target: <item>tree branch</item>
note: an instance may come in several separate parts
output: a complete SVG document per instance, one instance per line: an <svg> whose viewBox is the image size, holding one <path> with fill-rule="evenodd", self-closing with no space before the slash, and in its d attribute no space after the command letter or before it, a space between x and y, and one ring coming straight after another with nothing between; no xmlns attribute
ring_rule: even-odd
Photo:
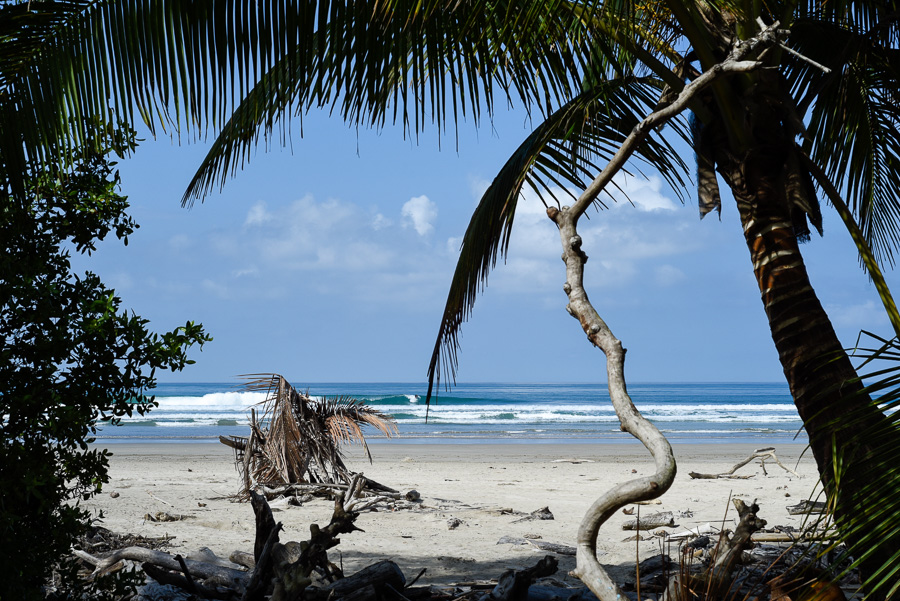
<svg viewBox="0 0 900 601"><path fill-rule="evenodd" d="M578 320L591 342L602 350L606 357L609 394L623 431L629 432L644 444L654 458L656 470L653 475L620 484L597 499L586 513L578 532L576 554L577 566L573 573L580 578L601 601L615 601L625 596L596 559L596 546L599 529L611 515L627 504L659 497L672 485L677 469L672 448L665 436L637 410L627 392L624 371L625 349L592 305L583 286L584 267L588 256L581 250L582 240L577 231L578 219L623 166L640 143L656 128L686 109L693 97L722 74L751 71L762 66L761 62L745 59L778 43L778 22L751 39L736 45L726 60L703 73L683 89L672 103L652 113L636 126L607 165L571 207L547 208L548 217L555 222L559 230L566 270L564 289L569 300L566 310Z"/></svg>
<svg viewBox="0 0 900 601"><path fill-rule="evenodd" d="M776 21L773 25L766 28L756 36L736 45L725 60L704 72L682 89L677 98L670 104L652 113L636 126L607 165L578 198L572 207L577 219L596 199L605 187L622 168L641 142L648 137L653 130L687 109L690 102L697 94L723 74L746 72L762 68L763 62L745 59L779 43L780 23Z"/></svg>
<svg viewBox="0 0 900 601"><path fill-rule="evenodd" d="M578 213L566 206L560 210L550 207L547 214L558 226L564 251L563 258L566 264L567 277L564 289L570 299L566 310L579 320L590 341L606 354L609 394L623 430L638 438L653 455L657 468L654 475L622 483L597 499L588 511L578 531L576 552L577 566L574 572L602 601L615 601L622 593L596 559L596 544L599 528L613 514L626 504L658 497L668 489L675 477L676 465L671 446L658 429L638 412L627 392L624 371L625 350L591 304L583 286L584 267L587 257L581 249L581 240L576 228Z"/></svg>

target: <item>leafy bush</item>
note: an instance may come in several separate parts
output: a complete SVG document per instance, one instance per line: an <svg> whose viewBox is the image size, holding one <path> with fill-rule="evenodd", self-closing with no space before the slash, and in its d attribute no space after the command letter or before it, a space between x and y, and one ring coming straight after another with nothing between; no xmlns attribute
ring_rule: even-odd
<svg viewBox="0 0 900 601"><path fill-rule="evenodd" d="M109 452L89 447L100 423L117 424L123 416L147 412L155 403L148 393L154 386L157 369L180 370L189 363L187 348L210 340L200 325L190 322L161 336L148 330L148 321L121 309L122 300L93 273L73 274L70 258L73 252L90 254L110 232L125 243L138 226L125 214L127 199L117 193L119 177L107 155L132 148L133 134L112 130L100 140L90 140L65 172L29 172L27 194L14 193L5 169L0 174L0 492L0 600L40 598L51 570L68 552L74 538L82 531L88 515L77 504L98 493L108 480Z"/></svg>

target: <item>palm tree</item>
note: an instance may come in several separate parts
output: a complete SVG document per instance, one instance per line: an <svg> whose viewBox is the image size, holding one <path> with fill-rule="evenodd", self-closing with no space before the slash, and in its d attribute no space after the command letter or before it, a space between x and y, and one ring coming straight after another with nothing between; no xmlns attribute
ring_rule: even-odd
<svg viewBox="0 0 900 601"><path fill-rule="evenodd" d="M776 21L790 33L786 40L752 57L767 68L719 78L690 104L693 121L678 115L669 130L695 148L701 215L719 208L719 180L728 185L737 204L775 344L825 484L834 483L834 448L865 440L861 433L885 420L862 390L806 274L797 242L821 226L816 190L823 192L852 232L869 273L878 280L878 262L890 262L897 243L900 139L898 133L898 0L772 1L739 0L571 1L560 0L296 2L239 6L229 3L136 1L74 4L57 19L34 16L61 10L50 3L4 5L3 11L18 18L12 32L2 32L3 53L17 58L0 64L7 76L0 81L0 161L15 166L18 156L54 160L85 136L83 116L175 127L201 136L212 126L219 135L185 195L185 203L202 196L245 162L260 136L271 136L288 112L328 107L350 122L381 127L390 120L415 133L432 122L442 132L467 114L477 122L497 109L498 100L516 101L542 120L509 160L483 197L466 233L429 369L431 383L454 376L458 332L495 261L505 253L520 192L525 184L545 193L551 186L583 188L639 121L657 106L665 106L688 83L721 62L734 45ZM689 172L665 136L653 132L636 150L636 156L658 168L677 190ZM844 480L841 488L852 500L861 487ZM828 416L858 415L840 427ZM878 456L878 448L863 444L862 457ZM900 318L881 288L899 333ZM544 194L548 206L560 203Z"/></svg>

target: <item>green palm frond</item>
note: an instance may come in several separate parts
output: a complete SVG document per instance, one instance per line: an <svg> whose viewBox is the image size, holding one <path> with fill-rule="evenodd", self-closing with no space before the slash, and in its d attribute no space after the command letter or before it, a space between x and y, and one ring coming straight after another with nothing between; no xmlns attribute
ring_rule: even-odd
<svg viewBox="0 0 900 601"><path fill-rule="evenodd" d="M56 36L76 17L91 4L91 0L63 2L39 2L29 3L4 0L0 4L0 80L0 95L5 95L11 86L15 85L19 77L27 73L32 63L45 47L52 44Z"/></svg>
<svg viewBox="0 0 900 601"><path fill-rule="evenodd" d="M602 83L578 96L551 115L533 131L506 162L479 202L466 231L428 370L429 386L426 401L430 403L434 385L443 376L448 383L454 379L459 345L458 336L462 323L468 319L477 296L499 257L506 256L517 205L524 185L529 185L547 206L547 196L553 197L554 187L570 195L569 186L581 189L600 171L597 161L609 159L636 124L651 110L657 99L658 83L655 79L628 77ZM677 192L684 186L685 163L665 139L652 138L637 151L641 159L654 165ZM682 136L687 135L684 125L675 124L672 129Z"/></svg>
<svg viewBox="0 0 900 601"><path fill-rule="evenodd" d="M576 95L590 59L590 30L574 15L569 4L560 0L496 0L476 3L453 0L366 0L358 2L301 2L293 0L254 4L234 2L125 0L117 2L33 3L37 6L55 6L60 17L43 28L48 31L30 52L22 49L37 26L0 38L11 59L0 63L4 95L0 97L3 145L22 145L25 158L51 162L87 137L84 123L144 122L155 136L158 126L174 135L200 137L225 126L235 157L207 161L204 166L223 170L242 162L261 133L268 135L279 119L317 107L336 111L349 123L379 127L389 120L403 124L407 132L418 133L431 123L443 132L469 117L478 122L481 110L493 111L497 99L520 102L526 109L545 112ZM206 185L192 188L191 195L205 191L216 176L205 178ZM37 22L22 4L11 7ZM8 131L13 123L28 124L19 131ZM245 104L232 120L232 113L244 100Z"/></svg>
<svg viewBox="0 0 900 601"><path fill-rule="evenodd" d="M158 124L176 133L201 134L207 126L225 122L237 100L262 73L312 33L316 14L304 14L307 3L290 0L249 5L234 2L137 0L116 2L21 2L7 10L26 12L22 18L36 21L45 13L56 15L46 26L27 27L0 38L3 55L14 58L0 62L2 89L0 112L4 118L3 149L19 146L20 155L44 163L57 161L88 137L86 129L94 123L108 124L144 122L154 134ZM20 48L36 36L40 38L25 51ZM23 124L16 130L11 129L16 122Z"/></svg>
<svg viewBox="0 0 900 601"><path fill-rule="evenodd" d="M898 5L890 13L890 2L877 7L869 3L860 3L859 9L847 12L818 11L802 16L792 28L791 45L801 53L832 69L828 75L801 60L787 59L789 83L801 109L808 110L808 137L804 147L846 198L856 221L880 262L893 263L893 254L900 240L900 126L900 62Z"/></svg>
<svg viewBox="0 0 900 601"><path fill-rule="evenodd" d="M895 543L900 539L900 508L896 501L900 493L900 410L900 343L897 338L886 339L864 331L860 338L872 343L852 349L852 355L860 361L858 367L866 384L861 393L870 397L887 418L876 426L863 428L849 441L834 449L831 471L831 489L827 491L829 504L834 510L833 523L847 547L838 547L838 542L827 546L820 552L832 554L833 578L840 578L853 569L864 567L863 589L867 595L876 594L881 598L890 598L898 592L897 584L900 580L900 551ZM850 414L841 416L840 422L835 424L835 431L849 432L854 430L857 423L867 423L868 416ZM855 488L849 481L863 485L854 493L849 493ZM863 449L877 449L876 453Z"/></svg>
<svg viewBox="0 0 900 601"><path fill-rule="evenodd" d="M0 3L0 158L0 168L7 176L16 194L24 194L23 181L15 174L26 174L30 155L23 146L23 141L46 146L48 150L53 150L57 144L53 136L37 132L33 120L29 118L26 97L20 92L19 87L34 62L46 48L53 45L58 35L75 20L90 2L43 2L31 4L4 1ZM55 116L44 111L41 117L48 119L47 123L55 123Z"/></svg>
<svg viewBox="0 0 900 601"><path fill-rule="evenodd" d="M582 77L595 59L590 30L567 2L537 0L510 2L457 3L433 0L425 5L412 0L374 1L336 5L319 19L319 26L308 43L276 61L258 80L225 124L182 198L186 204L207 194L245 164L261 136L269 139L278 126L283 138L288 115L322 108L338 114L348 123L381 129L387 123L399 123L406 134L417 135L431 121L440 133L468 118L478 125L485 110L490 116L495 109L497 98L519 102L529 111L549 112L579 92Z"/></svg>

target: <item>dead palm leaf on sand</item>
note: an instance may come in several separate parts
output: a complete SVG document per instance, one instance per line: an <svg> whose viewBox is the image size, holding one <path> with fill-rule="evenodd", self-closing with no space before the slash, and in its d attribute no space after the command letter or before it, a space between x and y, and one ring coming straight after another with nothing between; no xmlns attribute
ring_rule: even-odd
<svg viewBox="0 0 900 601"><path fill-rule="evenodd" d="M267 398L251 411L250 437L234 437L220 440L236 450L236 458L243 477L243 489L239 496L247 497L252 486L309 483L349 484L352 474L343 461L341 445L347 443L360 443L371 462L372 458L361 427L369 425L389 437L397 433L396 425L391 417L366 405L362 401L346 396L314 398L296 391L283 376L276 374L253 374L244 376L248 381L243 387L246 391L263 391Z"/></svg>

